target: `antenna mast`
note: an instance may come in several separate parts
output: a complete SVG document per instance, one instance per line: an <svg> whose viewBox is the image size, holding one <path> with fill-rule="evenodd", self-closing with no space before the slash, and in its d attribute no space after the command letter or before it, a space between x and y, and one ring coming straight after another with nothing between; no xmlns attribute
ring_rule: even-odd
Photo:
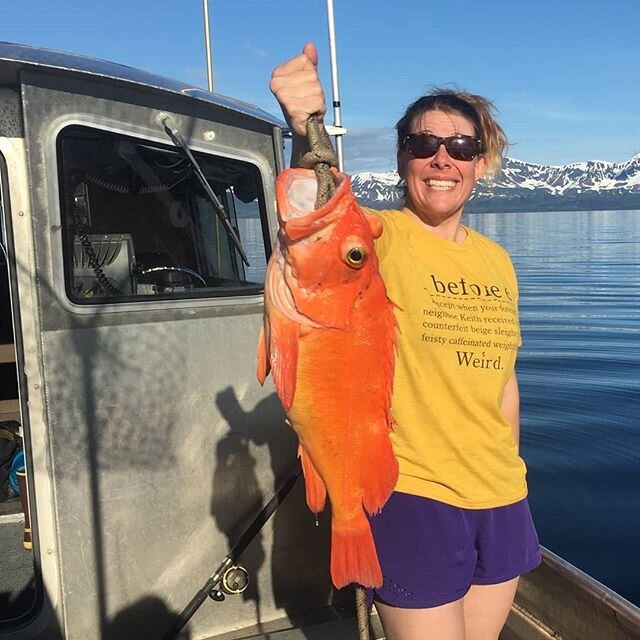
<svg viewBox="0 0 640 640"><path fill-rule="evenodd" d="M204 25L205 43L206 59L207 71L208 91L213 93L213 78L212 61L209 17L208 0L203 0Z"/></svg>
<svg viewBox="0 0 640 640"><path fill-rule="evenodd" d="M342 127L337 64L335 37L335 30L333 6L333 0L327 0L327 13L329 36L330 59L333 97L333 110L334 122L333 126L326 127L329 134L335 136L337 157L338 155L339 170L343 172L344 166L342 140L342 136L346 134L346 129Z"/></svg>

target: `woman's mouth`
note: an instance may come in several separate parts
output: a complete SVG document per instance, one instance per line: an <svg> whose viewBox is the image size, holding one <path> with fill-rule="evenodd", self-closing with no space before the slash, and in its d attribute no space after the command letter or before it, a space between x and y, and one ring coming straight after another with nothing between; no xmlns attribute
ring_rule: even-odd
<svg viewBox="0 0 640 640"><path fill-rule="evenodd" d="M436 190L440 190L444 191L446 190L453 189L457 184L455 181L449 180L427 179L425 182L428 187Z"/></svg>

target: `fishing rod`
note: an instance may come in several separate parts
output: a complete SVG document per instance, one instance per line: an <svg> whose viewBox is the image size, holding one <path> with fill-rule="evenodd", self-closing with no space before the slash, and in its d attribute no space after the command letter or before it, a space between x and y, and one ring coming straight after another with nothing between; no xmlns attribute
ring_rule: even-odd
<svg viewBox="0 0 640 640"><path fill-rule="evenodd" d="M208 597L217 602L225 601L225 594L236 594L241 593L247 588L249 580L248 573L245 568L237 564L238 559L247 547L278 508L292 489L302 472L300 461L296 460L291 473L288 478L255 518L210 577L196 593L188 604L180 614L167 634L163 636L163 640L175 640L180 632Z"/></svg>

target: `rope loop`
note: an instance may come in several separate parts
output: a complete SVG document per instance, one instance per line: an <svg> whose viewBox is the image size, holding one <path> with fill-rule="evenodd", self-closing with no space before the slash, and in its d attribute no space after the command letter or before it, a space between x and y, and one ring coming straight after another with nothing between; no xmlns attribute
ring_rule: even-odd
<svg viewBox="0 0 640 640"><path fill-rule="evenodd" d="M338 167L338 160L329 136L318 116L312 114L307 121L307 138L309 150L302 158L300 163L302 167L313 169L316 174L318 185L315 208L318 209L328 202L334 194L336 189L333 174L330 167Z"/></svg>

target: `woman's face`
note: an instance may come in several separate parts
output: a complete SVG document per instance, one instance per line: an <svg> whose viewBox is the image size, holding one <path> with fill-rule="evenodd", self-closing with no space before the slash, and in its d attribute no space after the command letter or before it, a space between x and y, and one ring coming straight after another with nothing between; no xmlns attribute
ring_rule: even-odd
<svg viewBox="0 0 640 640"><path fill-rule="evenodd" d="M406 207L426 223L436 226L443 221L461 216L463 208L471 194L475 181L484 175L486 161L483 156L478 156L469 162L452 159L447 152L444 145L440 145L436 153L431 157L422 159L413 157L408 151L400 150L397 157L399 174L406 182ZM414 121L411 134L425 131L440 137L446 137L458 134L476 136L473 123L461 114L433 110L424 113Z"/></svg>

